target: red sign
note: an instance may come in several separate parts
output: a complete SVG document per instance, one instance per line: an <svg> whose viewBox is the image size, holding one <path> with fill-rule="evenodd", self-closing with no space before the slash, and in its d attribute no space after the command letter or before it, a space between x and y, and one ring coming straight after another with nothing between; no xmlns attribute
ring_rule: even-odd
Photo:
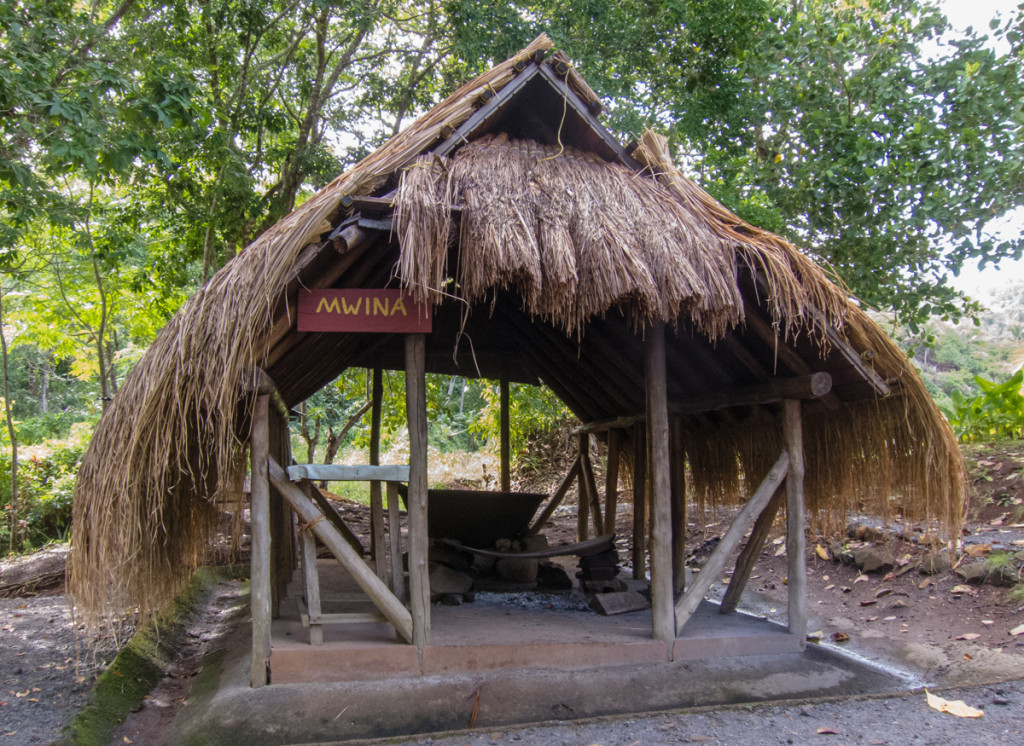
<svg viewBox="0 0 1024 746"><path fill-rule="evenodd" d="M341 290L299 290L297 327L298 331L329 332L429 333L432 327L431 308L429 304L419 303L403 290L364 289L345 289Z"/></svg>

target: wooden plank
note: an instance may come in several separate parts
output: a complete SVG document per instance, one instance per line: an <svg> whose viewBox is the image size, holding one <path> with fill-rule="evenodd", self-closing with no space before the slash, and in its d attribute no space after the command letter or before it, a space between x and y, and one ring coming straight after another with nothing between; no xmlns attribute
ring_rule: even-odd
<svg viewBox="0 0 1024 746"><path fill-rule="evenodd" d="M590 516L594 527L595 535L600 535L605 533L603 518L590 453L589 435L580 436L580 456L581 472L580 485L584 487L588 504Z"/></svg>
<svg viewBox="0 0 1024 746"><path fill-rule="evenodd" d="M382 465L374 466L370 465L316 464L296 464L288 467L287 474L292 481L299 481L303 479L318 481L385 481L407 482L409 478L409 465Z"/></svg>
<svg viewBox="0 0 1024 746"><path fill-rule="evenodd" d="M253 630L251 670L251 687L261 687L269 684L269 664L271 648L271 593L270 492L268 479L269 455L269 394L258 395L254 408L251 441L251 470L250 491L251 529L251 614Z"/></svg>
<svg viewBox="0 0 1024 746"><path fill-rule="evenodd" d="M734 572L720 606L719 614L733 613L737 607L755 564L768 537L782 503L785 491L779 487L766 507L757 517L751 535L737 559Z"/></svg>
<svg viewBox="0 0 1024 746"><path fill-rule="evenodd" d="M468 141L472 132L498 113L499 109L508 101L524 86L538 74L540 67L536 62L530 61L519 73L478 109L449 136L441 144L434 148L433 152L441 156L447 155L457 147Z"/></svg>
<svg viewBox="0 0 1024 746"><path fill-rule="evenodd" d="M509 381L507 374L503 372L499 381L500 397L500 478L501 492L511 492L510 469L510 458Z"/></svg>
<svg viewBox="0 0 1024 746"><path fill-rule="evenodd" d="M784 451L750 499L737 515L697 577L675 605L676 628L681 631L714 583L718 582L728 559L781 484L789 469L790 459L788 452Z"/></svg>
<svg viewBox="0 0 1024 746"><path fill-rule="evenodd" d="M378 612L344 612L340 613L323 613L318 617L319 623L344 624L359 624L383 622L389 621L384 615ZM310 619L311 630L313 623L313 618L311 614Z"/></svg>
<svg viewBox="0 0 1024 746"><path fill-rule="evenodd" d="M685 462L685 434L681 417L672 417L670 421L670 442L672 513L672 552L673 596L677 597L685 590L686 530L687 530Z"/></svg>
<svg viewBox="0 0 1024 746"><path fill-rule="evenodd" d="M323 631L320 624L312 621L312 619L319 619L322 612L319 581L314 535L308 531L300 531L300 538L302 565L304 584L305 605L309 617L310 639L310 645L321 645L323 641Z"/></svg>
<svg viewBox="0 0 1024 746"><path fill-rule="evenodd" d="M387 482L388 539L390 554L391 578L391 589L399 599L404 600L406 596L402 561L400 515L399 496L396 482Z"/></svg>
<svg viewBox="0 0 1024 746"><path fill-rule="evenodd" d="M656 640L674 641L676 634L674 608L672 558L671 485L667 383L665 355L665 328L663 323L656 323L647 329L644 342L645 360L645 385L647 405L647 439L651 489L650 520L651 594L653 635Z"/></svg>
<svg viewBox="0 0 1024 746"><path fill-rule="evenodd" d="M642 580L646 578L647 514L647 456L645 427L637 424L634 428L633 443L633 529L632 555L633 579Z"/></svg>
<svg viewBox="0 0 1024 746"><path fill-rule="evenodd" d="M410 600L413 624L413 640L421 654L430 637L430 596L428 571L427 450L427 431L425 377L425 336L416 334L405 337L406 365L405 377L410 456L407 504L409 547Z"/></svg>
<svg viewBox="0 0 1024 746"><path fill-rule="evenodd" d="M804 502L804 460L800 401L788 400L784 404L783 433L787 452L790 459L790 469L786 479L788 587L788 606L789 632L800 640L801 650L806 644L807 609L806 604L806 548Z"/></svg>
<svg viewBox="0 0 1024 746"><path fill-rule="evenodd" d="M617 503L620 459L623 435L622 430L609 430L605 488L604 533L616 534Z"/></svg>
<svg viewBox="0 0 1024 746"><path fill-rule="evenodd" d="M551 516L562 501L567 493L573 482L578 476L580 472L580 461L578 455L556 491L548 502L544 509L527 531L529 535L535 535Z"/></svg>
<svg viewBox="0 0 1024 746"><path fill-rule="evenodd" d="M273 460L269 458L269 473L271 482L291 505L300 519L326 546L378 609L382 612L403 639L413 641L413 622L409 612L380 579L366 565L329 521L323 520L323 514L298 486L289 481L284 469Z"/></svg>

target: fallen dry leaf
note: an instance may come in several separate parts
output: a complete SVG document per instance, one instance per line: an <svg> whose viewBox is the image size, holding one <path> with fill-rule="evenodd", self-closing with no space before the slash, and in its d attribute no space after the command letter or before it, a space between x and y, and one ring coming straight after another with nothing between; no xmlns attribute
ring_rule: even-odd
<svg viewBox="0 0 1024 746"><path fill-rule="evenodd" d="M860 606L869 606L874 605L878 602L877 601L873 599L869 599L871 600L864 600L860 601Z"/></svg>
<svg viewBox="0 0 1024 746"><path fill-rule="evenodd" d="M978 591L967 585L961 585L963 584L954 586L950 589L950 593L954 595L961 595L966 594L972 596L977 596Z"/></svg>
<svg viewBox="0 0 1024 746"><path fill-rule="evenodd" d="M1023 624L1016 627L1009 631L1010 636L1018 636L1024 634L1024 624Z"/></svg>
<svg viewBox="0 0 1024 746"><path fill-rule="evenodd" d="M883 588L876 592L874 596L876 599L884 597L891 594L893 592L891 588Z"/></svg>
<svg viewBox="0 0 1024 746"><path fill-rule="evenodd" d="M964 640L969 641L973 640L978 639L981 635L977 633L966 633L955 638L957 640Z"/></svg>
<svg viewBox="0 0 1024 746"><path fill-rule="evenodd" d="M855 578L854 583L865 582L869 581L870 579L868 575L861 573Z"/></svg>
<svg viewBox="0 0 1024 746"><path fill-rule="evenodd" d="M819 727L816 732L823 735L827 734L838 735L841 733L831 728L825 727Z"/></svg>
<svg viewBox="0 0 1024 746"><path fill-rule="evenodd" d="M828 551L821 544L817 544L815 550L816 555L821 559L826 561L831 560Z"/></svg>
<svg viewBox="0 0 1024 746"><path fill-rule="evenodd" d="M786 545L782 544L775 552L775 557L780 557L786 555Z"/></svg>
<svg viewBox="0 0 1024 746"><path fill-rule="evenodd" d="M834 632L831 636L832 642L845 642L849 640L849 635L844 632Z"/></svg>
<svg viewBox="0 0 1024 746"><path fill-rule="evenodd" d="M961 700L956 700L950 701L929 692L925 689L927 705L938 711L945 712L963 718L977 718L983 716L983 711L971 707Z"/></svg>
<svg viewBox="0 0 1024 746"><path fill-rule="evenodd" d="M925 579L918 584L918 588L920 589L924 589L926 588L933 583L933 580L929 579Z"/></svg>
<svg viewBox="0 0 1024 746"><path fill-rule="evenodd" d="M991 552L992 548L991 544L973 544L965 546L964 553L972 557L978 557Z"/></svg>

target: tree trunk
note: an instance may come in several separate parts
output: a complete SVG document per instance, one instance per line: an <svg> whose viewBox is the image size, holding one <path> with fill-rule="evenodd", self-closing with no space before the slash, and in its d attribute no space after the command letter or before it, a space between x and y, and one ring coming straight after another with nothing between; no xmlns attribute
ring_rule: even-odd
<svg viewBox="0 0 1024 746"><path fill-rule="evenodd" d="M8 351L5 334L3 332L4 313L3 304L3 289L0 287L0 353L2 357L4 408L5 419L11 446L10 495L10 522L9 551L13 552L21 546L17 538L19 526L18 463L18 454L17 449L18 443L11 410Z"/></svg>

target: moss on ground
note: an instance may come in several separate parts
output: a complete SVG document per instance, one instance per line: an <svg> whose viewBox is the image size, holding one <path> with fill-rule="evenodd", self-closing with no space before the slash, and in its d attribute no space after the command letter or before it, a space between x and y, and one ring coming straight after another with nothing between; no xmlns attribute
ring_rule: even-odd
<svg viewBox="0 0 1024 746"><path fill-rule="evenodd" d="M89 704L73 720L54 746L103 746L108 743L114 730L129 713L139 708L146 697L159 682L188 628L196 609L214 586L222 580L238 576L248 570L237 567L199 568L189 585L161 611L156 618L137 631L108 667L98 678L90 696Z"/></svg>

